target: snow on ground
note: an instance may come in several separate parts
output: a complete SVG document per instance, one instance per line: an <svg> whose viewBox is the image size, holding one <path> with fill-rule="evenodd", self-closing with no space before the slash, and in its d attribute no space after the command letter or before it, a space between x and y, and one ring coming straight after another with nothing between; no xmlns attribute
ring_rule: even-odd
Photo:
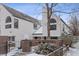
<svg viewBox="0 0 79 59"><path fill-rule="evenodd" d="M17 50L19 49L15 47L16 48L11 47L13 48L10 48L10 52L9 52L6 54L0 54L0 56L13 56L21 50Z"/></svg>
<svg viewBox="0 0 79 59"><path fill-rule="evenodd" d="M42 55L34 53L34 48L38 47L36 46L35 46L31 48L31 52L27 53L23 53L20 49L16 48L15 48L8 53L7 56L22 56L20 55L27 56L44 56L46 55ZM64 55L65 56L79 56L79 40L77 43L73 45L75 47L73 48L69 48L69 52L68 50Z"/></svg>
<svg viewBox="0 0 79 59"><path fill-rule="evenodd" d="M69 48L70 50L66 52L65 56L79 56L79 49L73 48Z"/></svg>
<svg viewBox="0 0 79 59"><path fill-rule="evenodd" d="M34 53L34 48L37 48L37 46L33 46L31 49L31 52L25 55L28 56L46 56L44 55Z"/></svg>
<svg viewBox="0 0 79 59"><path fill-rule="evenodd" d="M29 53L31 54L26 54L26 56L44 56L46 55L42 55L34 53Z"/></svg>
<svg viewBox="0 0 79 59"><path fill-rule="evenodd" d="M31 49L31 52L27 53L28 52L24 53L20 50L21 49L15 48L8 53L7 56L44 56L46 55L37 54L34 52L34 48L38 47L37 46L33 46ZM68 50L64 55L65 56L79 56L79 40L77 43L72 46L75 48L69 48L69 52ZM3 55L2 54L2 56L3 56Z"/></svg>
<svg viewBox="0 0 79 59"><path fill-rule="evenodd" d="M18 48L14 48L14 49L9 52L8 52L7 56L13 56L14 55L19 51Z"/></svg>
<svg viewBox="0 0 79 59"><path fill-rule="evenodd" d="M24 53L17 48L14 49L10 51L7 55L8 56L22 56L20 55L27 56L46 56L44 55L37 54L34 52L34 48L37 48L37 46L33 46L31 49L31 52L27 53ZM79 56L79 40L77 43L72 46L75 48L69 48L69 52L68 50L64 55L65 56Z"/></svg>
<svg viewBox="0 0 79 59"><path fill-rule="evenodd" d="M72 46L76 47L78 50L79 48L79 40L77 43Z"/></svg>
<svg viewBox="0 0 79 59"><path fill-rule="evenodd" d="M34 53L34 48L38 46L34 46L31 48L31 52L27 53L29 52L22 52L20 49L16 48L15 48L8 53L7 56L44 56L46 55L42 55Z"/></svg>
<svg viewBox="0 0 79 59"><path fill-rule="evenodd" d="M79 56L79 40L77 43L73 45L75 47L73 48L69 48L69 52L68 50L65 54L65 56Z"/></svg>

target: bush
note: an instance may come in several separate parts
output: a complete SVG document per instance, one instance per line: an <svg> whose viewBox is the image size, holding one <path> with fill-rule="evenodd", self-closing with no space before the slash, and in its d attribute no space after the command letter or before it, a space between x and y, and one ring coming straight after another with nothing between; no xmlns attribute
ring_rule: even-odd
<svg viewBox="0 0 79 59"><path fill-rule="evenodd" d="M68 35L62 34L61 37L62 41L63 39L63 44L67 46L67 45L71 46L72 44L73 36L72 35Z"/></svg>
<svg viewBox="0 0 79 59"><path fill-rule="evenodd" d="M35 48L35 53L40 54L46 55L51 52L52 52L56 49L59 48L48 43L44 43L43 45L43 43L39 45L38 48Z"/></svg>

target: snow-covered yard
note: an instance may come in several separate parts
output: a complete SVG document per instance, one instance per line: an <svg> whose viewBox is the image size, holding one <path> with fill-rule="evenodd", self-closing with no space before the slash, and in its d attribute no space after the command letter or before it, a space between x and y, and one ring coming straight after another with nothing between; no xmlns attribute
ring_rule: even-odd
<svg viewBox="0 0 79 59"><path fill-rule="evenodd" d="M33 46L35 47L32 47L31 52L22 52L22 50L17 48L15 48L8 53L7 56L44 56L46 55L42 55L34 53L34 48L37 46Z"/></svg>
<svg viewBox="0 0 79 59"><path fill-rule="evenodd" d="M69 51L66 52L64 56L79 56L79 41L72 46L75 48L69 48ZM46 56L44 55L40 55L33 52L34 48L33 46L32 49L32 50L30 54L26 54L26 56Z"/></svg>
<svg viewBox="0 0 79 59"><path fill-rule="evenodd" d="M30 54L26 54L26 56L44 56L46 55L42 55L34 53L28 53Z"/></svg>
<svg viewBox="0 0 79 59"><path fill-rule="evenodd" d="M79 40L77 43L73 45L75 47L73 48L69 48L69 52L68 50L65 54L65 56L79 56Z"/></svg>
<svg viewBox="0 0 79 59"><path fill-rule="evenodd" d="M22 52L22 50L17 48L15 48L8 53L7 56L46 56L44 55L37 54L34 52L34 48L37 46L35 46L31 48L31 52L26 53L28 52ZM79 40L77 43L72 46L75 48L69 48L69 52L68 50L64 55L65 56L79 56ZM5 54L4 53L4 55L5 55ZM2 56L3 56L3 55L2 54Z"/></svg>
<svg viewBox="0 0 79 59"><path fill-rule="evenodd" d="M36 46L35 46L31 48L31 52L25 55L28 56L46 56L44 55L37 54L34 52L34 48L38 47Z"/></svg>

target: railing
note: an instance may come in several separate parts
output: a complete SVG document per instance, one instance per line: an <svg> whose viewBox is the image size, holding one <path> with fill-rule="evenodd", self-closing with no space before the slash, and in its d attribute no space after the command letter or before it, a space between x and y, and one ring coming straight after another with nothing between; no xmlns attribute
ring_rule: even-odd
<svg viewBox="0 0 79 59"><path fill-rule="evenodd" d="M65 46L59 48L48 54L48 56L63 56L68 49L69 51L69 45L67 46L63 47Z"/></svg>
<svg viewBox="0 0 79 59"><path fill-rule="evenodd" d="M48 54L48 56L63 56L63 47L61 47Z"/></svg>

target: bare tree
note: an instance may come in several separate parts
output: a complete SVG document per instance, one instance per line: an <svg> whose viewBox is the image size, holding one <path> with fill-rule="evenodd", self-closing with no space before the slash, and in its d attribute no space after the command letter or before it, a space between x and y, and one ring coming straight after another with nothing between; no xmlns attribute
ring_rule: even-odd
<svg viewBox="0 0 79 59"><path fill-rule="evenodd" d="M71 34L75 36L78 35L79 35L79 21L77 17L78 16L71 16L71 19L69 21L69 25L71 30L70 31Z"/></svg>
<svg viewBox="0 0 79 59"><path fill-rule="evenodd" d="M50 21L52 14L53 7L54 7L58 4L54 3L50 3L52 4L46 3L45 6L46 4L47 12L47 21L48 19L47 24L47 28L48 34L48 38L50 38Z"/></svg>
<svg viewBox="0 0 79 59"><path fill-rule="evenodd" d="M57 12L61 13L70 14L77 12L79 12L79 11L74 10L76 11L67 12L56 10L55 9L52 13L53 7L54 7L58 4L56 3L46 3L45 6L46 4L47 12L47 28L48 34L48 38L50 38L50 20L53 13ZM76 15L74 18L72 17L73 20L70 21L71 25L70 27L72 27L71 30L72 28L71 32L74 34L72 35L75 35L77 31L78 34L78 30L79 31L77 27L78 27L78 21L76 17ZM75 24L75 25L74 26L74 24Z"/></svg>

